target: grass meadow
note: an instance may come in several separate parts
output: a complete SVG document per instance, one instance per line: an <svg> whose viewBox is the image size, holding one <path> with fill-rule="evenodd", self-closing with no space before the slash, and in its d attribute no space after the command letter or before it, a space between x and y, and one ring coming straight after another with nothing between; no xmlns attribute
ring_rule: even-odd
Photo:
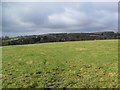
<svg viewBox="0 0 120 90"><path fill-rule="evenodd" d="M94 40L92 41L82 41L62 42L47 43L37 44L22 45L10 46L3 46L2 49L2 71L3 75L2 80L2 84L3 88L117 88L118 86L118 40Z"/></svg>

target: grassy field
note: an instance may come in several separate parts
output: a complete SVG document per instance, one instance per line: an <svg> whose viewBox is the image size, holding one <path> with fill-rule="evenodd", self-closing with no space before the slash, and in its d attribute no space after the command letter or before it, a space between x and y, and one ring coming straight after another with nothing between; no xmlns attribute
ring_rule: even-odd
<svg viewBox="0 0 120 90"><path fill-rule="evenodd" d="M105 88L103 87L109 88L118 87L118 40L96 40L92 41L86 41L66 42L48 43L38 44L24 45L10 46L6 46L2 47L3 53L2 61L3 67L3 87L6 88L42 88L46 87L63 88L63 87L70 88Z"/></svg>

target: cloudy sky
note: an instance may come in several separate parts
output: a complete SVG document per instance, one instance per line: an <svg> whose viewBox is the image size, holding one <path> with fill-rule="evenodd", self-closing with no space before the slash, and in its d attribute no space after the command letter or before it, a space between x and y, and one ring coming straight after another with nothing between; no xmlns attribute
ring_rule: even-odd
<svg viewBox="0 0 120 90"><path fill-rule="evenodd" d="M61 33L65 32L69 33L78 32L90 32L109 31L115 31L115 33L118 29L118 3L116 2L73 2L49 2L3 2L2 5L2 34L5 35L11 36L30 35L34 35L50 33Z"/></svg>

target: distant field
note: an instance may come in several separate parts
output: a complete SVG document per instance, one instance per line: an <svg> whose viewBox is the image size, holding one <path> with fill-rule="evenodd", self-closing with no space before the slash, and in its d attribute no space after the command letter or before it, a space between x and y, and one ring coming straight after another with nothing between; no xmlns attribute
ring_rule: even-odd
<svg viewBox="0 0 120 90"><path fill-rule="evenodd" d="M42 88L46 87L63 88L63 87L70 88L102 88L104 87L109 88L118 87L118 40L95 40L93 41L82 41L68 42L64 42L36 44L25 45L11 46L5 46L2 48L3 52L2 62L3 66L3 88Z"/></svg>

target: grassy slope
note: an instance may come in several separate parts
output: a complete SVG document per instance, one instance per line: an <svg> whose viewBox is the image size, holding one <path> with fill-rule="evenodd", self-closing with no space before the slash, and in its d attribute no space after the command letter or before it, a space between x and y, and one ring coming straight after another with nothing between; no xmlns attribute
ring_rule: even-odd
<svg viewBox="0 0 120 90"><path fill-rule="evenodd" d="M0 89L2 89L2 47L0 47Z"/></svg>
<svg viewBox="0 0 120 90"><path fill-rule="evenodd" d="M34 87L79 87L77 88L84 87L117 87L117 82L118 62L118 41L116 40L97 40L95 41L89 41L69 42L64 42L37 44L28 45L8 46L3 47L3 80L3 87L25 87L29 88Z"/></svg>

